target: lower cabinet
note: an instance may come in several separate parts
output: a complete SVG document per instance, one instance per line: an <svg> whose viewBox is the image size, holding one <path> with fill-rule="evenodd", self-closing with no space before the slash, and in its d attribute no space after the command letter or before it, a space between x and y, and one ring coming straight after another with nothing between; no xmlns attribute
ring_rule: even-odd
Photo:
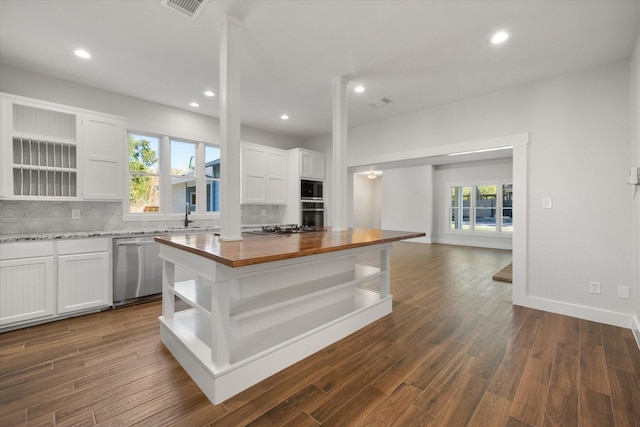
<svg viewBox="0 0 640 427"><path fill-rule="evenodd" d="M109 239L105 238L95 239L74 239L57 241L27 242L0 244L0 328L10 325L17 325L40 319L52 318L89 309L109 306L111 284Z"/></svg>
<svg viewBox="0 0 640 427"><path fill-rule="evenodd" d="M54 285L54 268L52 251L50 256L10 259L0 260L0 326L51 316L55 314Z"/></svg>
<svg viewBox="0 0 640 427"><path fill-rule="evenodd" d="M109 289L111 281L109 271L109 240L105 238L89 239L67 240L58 242L58 272L57 276L58 290L58 304L57 309L59 314L109 305Z"/></svg>

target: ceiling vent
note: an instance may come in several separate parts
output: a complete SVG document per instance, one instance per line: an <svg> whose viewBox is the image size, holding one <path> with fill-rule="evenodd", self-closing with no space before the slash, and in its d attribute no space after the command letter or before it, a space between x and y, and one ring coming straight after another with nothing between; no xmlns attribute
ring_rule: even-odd
<svg viewBox="0 0 640 427"><path fill-rule="evenodd" d="M162 4L170 8L188 16L195 19L204 8L206 4L209 0L161 0Z"/></svg>
<svg viewBox="0 0 640 427"><path fill-rule="evenodd" d="M367 104L373 107L381 107L388 104L392 102L389 98L385 97L383 97L381 98L370 102Z"/></svg>

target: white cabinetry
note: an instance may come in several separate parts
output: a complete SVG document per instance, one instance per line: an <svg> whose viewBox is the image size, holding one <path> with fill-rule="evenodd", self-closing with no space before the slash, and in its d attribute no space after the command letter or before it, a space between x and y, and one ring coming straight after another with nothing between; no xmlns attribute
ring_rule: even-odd
<svg viewBox="0 0 640 427"><path fill-rule="evenodd" d="M67 313L81 310L109 305L109 286L111 282L109 264L109 240L105 239L90 239L62 241L58 243L58 314Z"/></svg>
<svg viewBox="0 0 640 427"><path fill-rule="evenodd" d="M286 204L287 200L287 156L285 151L269 147L243 142L241 163L242 167L242 204Z"/></svg>
<svg viewBox="0 0 640 427"><path fill-rule="evenodd" d="M125 134L126 130L122 120L101 116L86 114L83 118L83 146L85 150L85 170L83 182L83 198L99 200L122 200L123 192L123 157Z"/></svg>
<svg viewBox="0 0 640 427"><path fill-rule="evenodd" d="M108 237L94 239L75 239L55 241L35 241L4 243L0 244L0 329L6 326L10 328L36 321L52 320L62 316L111 305L110 243Z"/></svg>
<svg viewBox="0 0 640 427"><path fill-rule="evenodd" d="M0 150L2 154L0 178L0 197L7 199L36 200L76 200L80 199L105 200L122 199L123 155L125 136L123 119L43 101L0 93Z"/></svg>
<svg viewBox="0 0 640 427"><path fill-rule="evenodd" d="M78 186L78 144L79 122L75 113L66 109L53 109L34 100L26 100L17 101L3 97L1 101L2 134L0 148L3 154L0 196L16 199L77 199L79 195Z"/></svg>
<svg viewBox="0 0 640 427"><path fill-rule="evenodd" d="M53 242L23 242L17 243L4 244L0 246L0 326L51 316L55 315L54 284Z"/></svg>
<svg viewBox="0 0 640 427"><path fill-rule="evenodd" d="M318 180L324 180L325 176L325 156L321 153L311 151L302 149L299 149L299 174L300 178L304 178Z"/></svg>

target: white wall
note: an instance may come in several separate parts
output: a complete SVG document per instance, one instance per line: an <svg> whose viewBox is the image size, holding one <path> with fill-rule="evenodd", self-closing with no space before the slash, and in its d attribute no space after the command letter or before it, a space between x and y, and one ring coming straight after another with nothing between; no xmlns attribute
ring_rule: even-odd
<svg viewBox="0 0 640 427"><path fill-rule="evenodd" d="M640 167L640 35L639 33L631 63L631 100L632 150L631 163L630 167ZM640 331L640 187L635 197L632 211L635 231L635 249L634 253L635 267L635 286L632 287L631 295L635 302L635 319L636 329ZM640 332L635 336L640 346Z"/></svg>
<svg viewBox="0 0 640 427"><path fill-rule="evenodd" d="M219 144L219 119L143 100L116 93L77 84L72 82L9 66L0 64L0 91L33 98L125 117L128 129L137 131L161 134L215 144ZM304 141L299 138L279 134L243 125L241 132L242 140L284 149L289 149L303 146Z"/></svg>
<svg viewBox="0 0 640 427"><path fill-rule="evenodd" d="M373 180L367 178L367 176L362 174L353 174L353 215L352 226L359 228L381 228L381 211L382 185L383 175Z"/></svg>
<svg viewBox="0 0 640 427"><path fill-rule="evenodd" d="M511 249L512 244L511 233L498 233L486 234L467 234L463 232L450 230L449 208L451 202L450 187L480 184L503 184L512 182L512 167L513 163L511 158L498 159L475 162L445 165L435 167L434 182L434 218L433 241L439 243L507 249Z"/></svg>
<svg viewBox="0 0 640 427"><path fill-rule="evenodd" d="M448 145L529 132L527 152L527 196L526 225L518 231L527 235L526 289L519 303L541 309L623 326L631 326L635 309L634 301L617 298L617 285L632 286L634 282L632 219L632 202L626 182L631 154L630 131L630 69L627 60L518 86L403 116L349 129L349 167L404 158L418 152L445 151ZM587 292L589 280L602 282L602 295L591 295ZM552 197L553 209L542 210L542 197ZM327 136L308 141L316 149L328 141Z"/></svg>
<svg viewBox="0 0 640 427"><path fill-rule="evenodd" d="M433 209L433 169L431 165L422 166L384 170L382 185L382 213L381 224L383 229L422 232L426 233L425 237L413 239L411 241L431 243L432 225L433 219L432 215Z"/></svg>

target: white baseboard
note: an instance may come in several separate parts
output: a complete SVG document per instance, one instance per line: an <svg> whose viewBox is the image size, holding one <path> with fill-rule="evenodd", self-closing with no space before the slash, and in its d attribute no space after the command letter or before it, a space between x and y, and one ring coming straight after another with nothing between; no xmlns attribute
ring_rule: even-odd
<svg viewBox="0 0 640 427"><path fill-rule="evenodd" d="M637 344L640 350L640 317L636 315L637 316L633 316L633 318L635 325L632 329L633 334L635 338Z"/></svg>
<svg viewBox="0 0 640 427"><path fill-rule="evenodd" d="M432 239L433 243L445 244L461 246L466 246L487 248L508 250L512 250L512 239L501 239L498 241L491 239L480 238L448 237L438 237Z"/></svg>
<svg viewBox="0 0 640 427"><path fill-rule="evenodd" d="M537 297L527 296L522 299L513 301L514 305L518 305L526 307L587 320L630 329L636 334L638 329L638 321L636 317L631 314L628 314L601 309ZM635 339L638 340L637 334Z"/></svg>

